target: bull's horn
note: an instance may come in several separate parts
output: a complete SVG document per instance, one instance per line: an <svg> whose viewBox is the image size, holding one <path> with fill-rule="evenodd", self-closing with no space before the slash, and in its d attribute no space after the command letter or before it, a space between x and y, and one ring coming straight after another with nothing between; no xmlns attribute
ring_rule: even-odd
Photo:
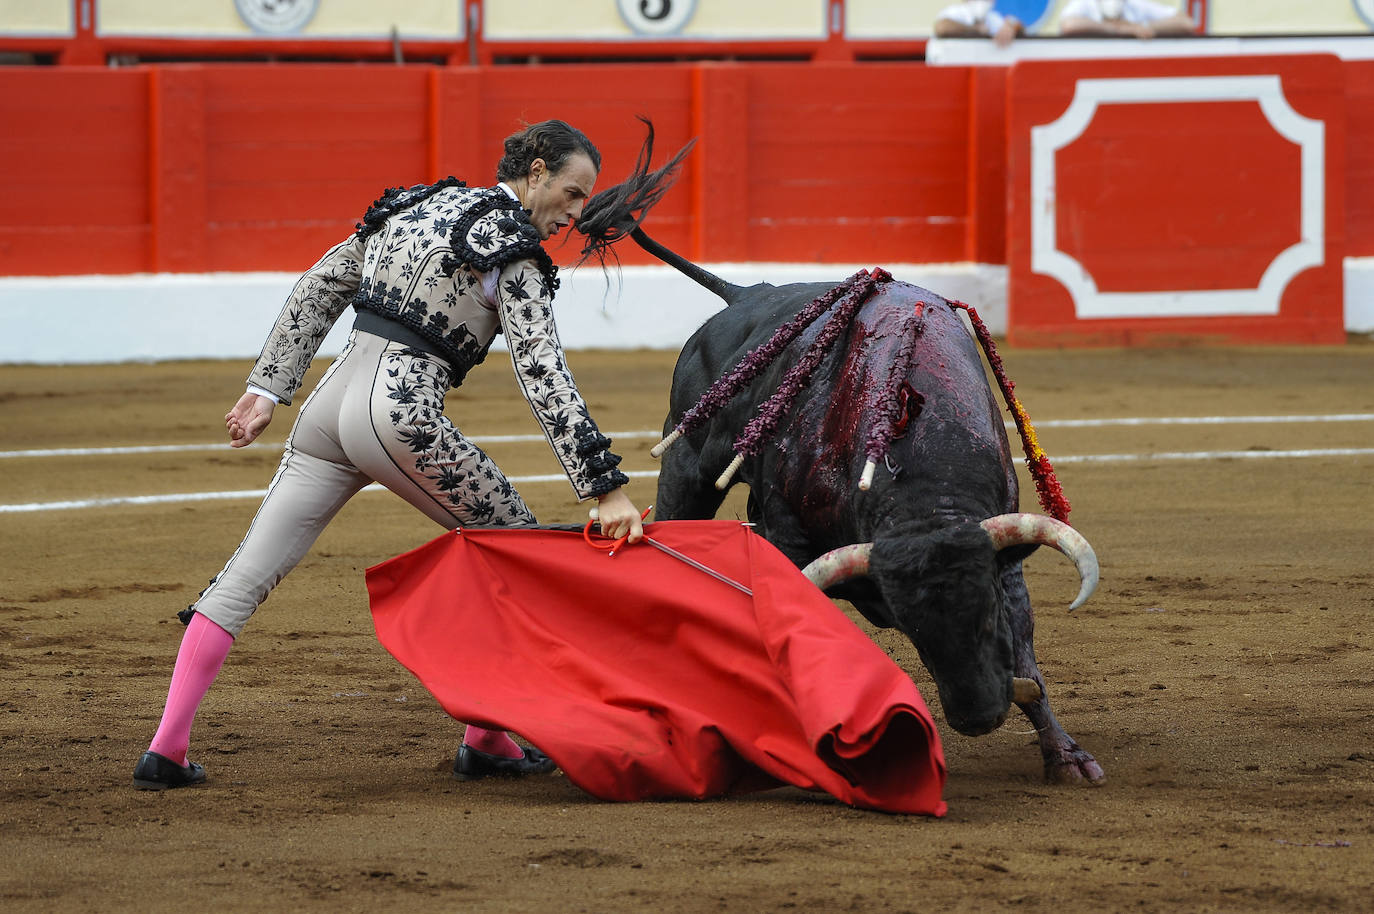
<svg viewBox="0 0 1374 914"><path fill-rule="evenodd" d="M1013 701L1018 704L1025 704L1033 702L1039 699L1042 693L1039 684L1034 679L1015 677L1013 681Z"/></svg>
<svg viewBox="0 0 1374 914"><path fill-rule="evenodd" d="M1014 513L995 516L982 521L980 525L988 535L997 551L1015 545L1038 544L1055 548L1073 561L1080 576L1081 584L1079 593L1068 609L1073 610L1082 605L1096 589L1099 578L1099 566L1094 550L1083 536L1067 524L1046 515L1027 513Z"/></svg>
<svg viewBox="0 0 1374 914"><path fill-rule="evenodd" d="M822 590L853 577L862 577L868 574L870 553L873 547L873 543L862 543L845 546L828 552L809 563L803 570L804 575Z"/></svg>

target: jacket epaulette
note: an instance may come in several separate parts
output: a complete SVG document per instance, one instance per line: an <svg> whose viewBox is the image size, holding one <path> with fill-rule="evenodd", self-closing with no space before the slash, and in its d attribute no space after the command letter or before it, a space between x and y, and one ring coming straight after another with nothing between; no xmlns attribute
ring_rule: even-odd
<svg viewBox="0 0 1374 914"><path fill-rule="evenodd" d="M380 230L388 218L415 205L449 187L467 187L465 182L453 176L449 176L433 184L419 184L406 188L398 187L386 189L381 197L372 203L365 214L362 222L356 224L356 236L365 239Z"/></svg>
<svg viewBox="0 0 1374 914"><path fill-rule="evenodd" d="M529 220L529 214L514 199L497 187L483 191L467 210L455 222L449 239L453 254L443 260L441 268L449 276L465 265L481 273L500 268L514 260L531 259L538 265L550 295L558 288L557 268L542 246L538 231Z"/></svg>

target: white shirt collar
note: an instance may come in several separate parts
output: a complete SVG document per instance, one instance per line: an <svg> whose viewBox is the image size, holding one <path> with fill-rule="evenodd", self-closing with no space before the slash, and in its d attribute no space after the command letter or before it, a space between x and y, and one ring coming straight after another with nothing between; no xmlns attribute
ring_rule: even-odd
<svg viewBox="0 0 1374 914"><path fill-rule="evenodd" d="M519 202L518 196L509 185L504 182L498 182L498 186L506 192L510 197L510 198Z"/></svg>

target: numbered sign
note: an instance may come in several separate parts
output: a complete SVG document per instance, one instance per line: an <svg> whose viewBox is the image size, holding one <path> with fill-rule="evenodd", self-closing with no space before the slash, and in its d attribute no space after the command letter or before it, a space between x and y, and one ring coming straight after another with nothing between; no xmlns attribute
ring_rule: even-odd
<svg viewBox="0 0 1374 914"><path fill-rule="evenodd" d="M618 9L626 24L637 34L651 36L661 36L678 34L696 12L697 0L617 0Z"/></svg>
<svg viewBox="0 0 1374 914"><path fill-rule="evenodd" d="M255 32L272 35L293 34L301 31L316 14L319 0L234 0L234 5L241 19Z"/></svg>

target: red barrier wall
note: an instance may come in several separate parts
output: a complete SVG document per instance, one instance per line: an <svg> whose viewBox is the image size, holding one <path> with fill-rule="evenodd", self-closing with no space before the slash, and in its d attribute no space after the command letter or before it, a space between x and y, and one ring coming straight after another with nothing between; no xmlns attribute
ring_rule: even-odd
<svg viewBox="0 0 1374 914"><path fill-rule="evenodd" d="M71 68L0 70L0 120L27 126L0 140L0 193L17 203L0 215L0 273L22 275L99 272L293 270L308 264L348 231L383 188L456 174L473 183L489 183L505 136L524 122L559 116L586 130L606 157L602 186L629 170L644 133L635 115L652 117L663 157L695 135L700 140L680 185L653 213L653 231L663 242L696 258L715 261L958 261L966 257L970 71L905 65L741 64L482 68L172 65L112 71ZM623 247L625 262L646 262L637 248Z"/></svg>
<svg viewBox="0 0 1374 914"><path fill-rule="evenodd" d="M1346 251L1349 256L1364 257L1374 256L1374 60L1344 62L1345 74L1347 150L1345 167L1347 192L1346 199Z"/></svg>
<svg viewBox="0 0 1374 914"><path fill-rule="evenodd" d="M448 67L320 64L168 65L120 69L0 66L0 275L301 269L346 233L385 186L428 181L453 173L474 183L489 183L503 137L524 121L560 116L585 128L605 154L604 186L630 168L642 136L636 113L654 118L662 157L694 136L700 138L679 186L656 208L650 223L656 238L699 260L890 263L971 261L1007 263L1007 69L926 66L920 63L758 63ZM1348 133L1345 251L1354 256L1374 256L1374 61L1341 63ZM621 250L627 263L648 262L636 247ZM562 246L554 257L570 261L573 249Z"/></svg>
<svg viewBox="0 0 1374 914"><path fill-rule="evenodd" d="M63 71L16 68L0 71L0 173L0 274L121 273L151 269L150 240L148 74L99 69Z"/></svg>
<svg viewBox="0 0 1374 914"><path fill-rule="evenodd" d="M900 67L817 67L756 67L745 71L747 104L743 150L747 157L748 228L743 260L806 262L891 260L930 262L962 260L967 217L967 169L968 72Z"/></svg>

